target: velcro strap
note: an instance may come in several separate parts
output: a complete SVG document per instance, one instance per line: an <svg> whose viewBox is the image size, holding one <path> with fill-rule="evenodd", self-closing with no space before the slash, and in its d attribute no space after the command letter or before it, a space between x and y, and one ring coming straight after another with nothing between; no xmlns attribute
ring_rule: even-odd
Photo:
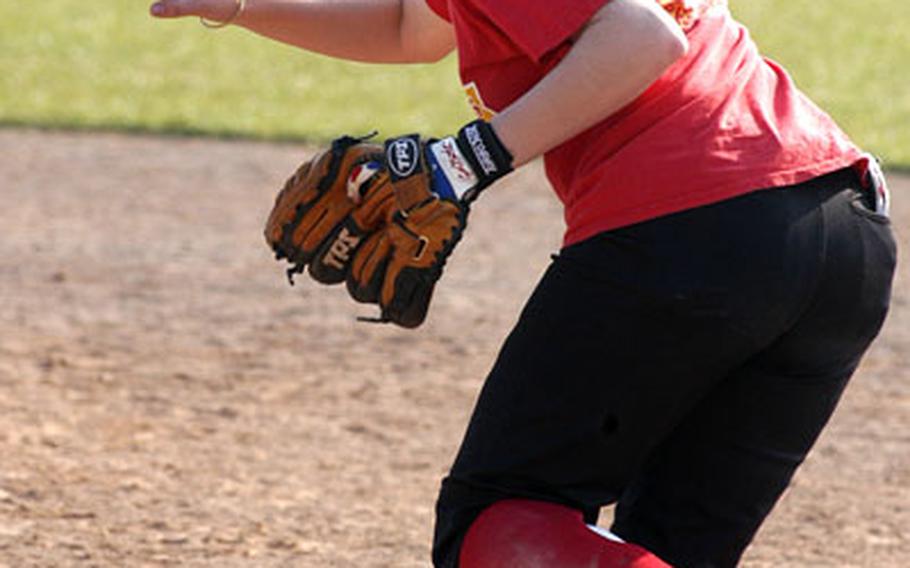
<svg viewBox="0 0 910 568"><path fill-rule="evenodd" d="M399 209L406 212L433 196L430 186L430 179L425 162L424 147L418 134L414 134L386 140L385 145L385 158L397 204Z"/></svg>
<svg viewBox="0 0 910 568"><path fill-rule="evenodd" d="M422 146L419 135L413 134L387 140L385 144L386 162L392 182L397 182L423 171Z"/></svg>
<svg viewBox="0 0 910 568"><path fill-rule="evenodd" d="M482 120L476 120L462 127L458 134L457 142L462 154L470 165L472 170L478 179L476 186L464 195L464 201L472 201L480 191L512 171L513 156L502 143L489 123Z"/></svg>

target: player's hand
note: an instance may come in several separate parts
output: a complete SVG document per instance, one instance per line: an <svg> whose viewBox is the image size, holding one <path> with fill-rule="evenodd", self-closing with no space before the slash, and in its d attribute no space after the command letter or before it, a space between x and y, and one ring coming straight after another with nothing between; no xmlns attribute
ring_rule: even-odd
<svg viewBox="0 0 910 568"><path fill-rule="evenodd" d="M417 327L424 321L434 289L448 258L459 241L466 226L469 205L483 189L512 170L511 155L502 145L488 123L477 121L464 127L456 137L425 141L417 135L405 136L389 140L385 143L384 166L391 180L397 211L383 229L370 236L354 254L347 277L348 288L352 297L360 302L378 303L381 311L378 321L391 322L406 328Z"/></svg>
<svg viewBox="0 0 910 568"><path fill-rule="evenodd" d="M189 16L200 17L215 22L228 21L237 11L237 0L159 0L150 5L150 13L153 17L162 18L175 18Z"/></svg>
<svg viewBox="0 0 910 568"><path fill-rule="evenodd" d="M279 260L286 259L293 265L288 271L289 277L304 270L315 280L328 285L346 281L351 296L359 302L379 304L381 312L378 320L410 328L417 327L424 321L435 286L466 225L469 204L481 190L512 170L512 158L488 123L476 121L462 128L457 136L428 141L415 134L388 140L384 147L367 143L365 139L345 136L335 140L330 148L302 165L281 190L265 227L265 237Z"/></svg>
<svg viewBox="0 0 910 568"><path fill-rule="evenodd" d="M381 317L367 321L391 322L406 328L415 328L424 321L436 283L441 276L444 265L460 239L465 228L468 208L464 203L434 198L414 206L408 212L398 211L386 226L369 237L357 251L351 261L347 281L349 293L356 301L379 304Z"/></svg>

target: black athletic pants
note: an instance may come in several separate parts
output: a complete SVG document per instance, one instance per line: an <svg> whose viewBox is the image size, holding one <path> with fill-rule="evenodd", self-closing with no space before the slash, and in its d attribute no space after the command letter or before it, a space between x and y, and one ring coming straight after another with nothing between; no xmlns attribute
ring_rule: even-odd
<svg viewBox="0 0 910 568"><path fill-rule="evenodd" d="M505 343L479 397L462 446L439 497L433 557L436 567L455 568L462 537L476 515L498 499L521 497L561 503L583 511L591 523L602 506L617 503L613 532L652 551L676 567L734 566L831 415L850 375L880 328L888 308L896 248L887 219L875 214L854 172L842 170L793 187L759 191L727 201L608 232L562 250L546 272Z"/></svg>

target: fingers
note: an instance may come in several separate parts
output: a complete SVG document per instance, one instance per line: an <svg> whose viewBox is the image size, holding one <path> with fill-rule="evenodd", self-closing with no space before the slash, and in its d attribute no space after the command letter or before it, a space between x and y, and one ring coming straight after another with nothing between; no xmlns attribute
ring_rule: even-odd
<svg viewBox="0 0 910 568"><path fill-rule="evenodd" d="M173 18L192 15L200 15L193 11L194 6L197 2L181 0L160 0L150 5L150 13L153 17L164 18Z"/></svg>
<svg viewBox="0 0 910 568"><path fill-rule="evenodd" d="M186 16L195 16L218 21L228 20L238 9L238 0L156 0L150 7L150 13L153 17L162 18L176 18Z"/></svg>

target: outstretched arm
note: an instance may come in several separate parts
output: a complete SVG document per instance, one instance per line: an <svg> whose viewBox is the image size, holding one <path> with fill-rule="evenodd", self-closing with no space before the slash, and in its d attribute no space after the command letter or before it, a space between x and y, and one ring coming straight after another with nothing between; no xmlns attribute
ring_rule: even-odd
<svg viewBox="0 0 910 568"><path fill-rule="evenodd" d="M688 45L684 34L675 21L653 0L612 0L597 13L579 33L571 50L552 72L518 100L492 119L492 124L499 137L512 154L516 167L540 155L611 115L632 101L657 79L666 69L686 52Z"/></svg>
<svg viewBox="0 0 910 568"><path fill-rule="evenodd" d="M440 59L454 48L454 34L451 26L432 12L423 0L246 0L242 12L231 22L271 39L337 58L375 63L408 63L431 62ZM189 16L203 17L213 21L224 21L230 19L238 5L238 0L160 0L151 5L151 14L162 19Z"/></svg>

